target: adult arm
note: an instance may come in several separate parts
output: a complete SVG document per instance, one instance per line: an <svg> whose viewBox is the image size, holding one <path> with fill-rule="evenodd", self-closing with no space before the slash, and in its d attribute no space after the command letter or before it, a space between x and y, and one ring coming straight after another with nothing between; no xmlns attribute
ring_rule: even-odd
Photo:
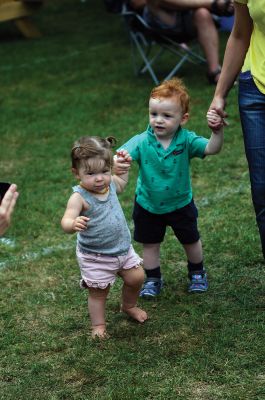
<svg viewBox="0 0 265 400"><path fill-rule="evenodd" d="M5 232L9 226L11 221L11 216L14 210L17 199L19 195L17 191L17 186L14 184L12 184L7 191L4 196L1 203L0 210L0 236L2 236Z"/></svg>
<svg viewBox="0 0 265 400"><path fill-rule="evenodd" d="M221 74L219 79L217 85L213 99L209 109L215 109L219 115L223 118L227 116L227 113L225 112L226 98L243 64L248 49L253 28L253 22L249 14L247 5L240 4L235 2L234 4L235 12L235 19L233 28L227 43L223 63ZM215 126L209 124L210 128L214 129Z"/></svg>

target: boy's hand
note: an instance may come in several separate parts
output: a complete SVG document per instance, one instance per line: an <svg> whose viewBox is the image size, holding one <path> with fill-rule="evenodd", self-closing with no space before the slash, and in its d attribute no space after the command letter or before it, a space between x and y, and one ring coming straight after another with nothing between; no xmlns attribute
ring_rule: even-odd
<svg viewBox="0 0 265 400"><path fill-rule="evenodd" d="M126 150L120 149L122 150L117 151L115 156L114 157L114 173L117 175L121 175L128 172L131 166L132 161L132 157L130 155L127 150Z"/></svg>
<svg viewBox="0 0 265 400"><path fill-rule="evenodd" d="M74 219L73 224L73 231L77 232L84 231L87 229L87 225L89 220L89 218L84 216L78 216L78 217Z"/></svg>
<svg viewBox="0 0 265 400"><path fill-rule="evenodd" d="M118 159L120 159L121 162L125 162L130 163L132 162L132 158L128 152L127 150L122 149L116 152Z"/></svg>
<svg viewBox="0 0 265 400"><path fill-rule="evenodd" d="M219 133L220 130L226 125L228 125L228 123L218 114L216 110L212 109L209 109L207 113L207 119L209 128L215 133Z"/></svg>

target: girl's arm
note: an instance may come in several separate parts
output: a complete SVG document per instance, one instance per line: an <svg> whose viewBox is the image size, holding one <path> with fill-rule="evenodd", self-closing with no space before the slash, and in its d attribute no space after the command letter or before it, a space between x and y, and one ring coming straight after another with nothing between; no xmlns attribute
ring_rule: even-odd
<svg viewBox="0 0 265 400"><path fill-rule="evenodd" d="M223 128L224 122L222 118L217 113L217 111L213 110L209 110L207 113L207 118L209 126L212 124L216 126L216 127L212 132L211 136L207 145L204 154L207 155L213 155L219 153L222 147L223 143Z"/></svg>
<svg viewBox="0 0 265 400"><path fill-rule="evenodd" d="M125 150L120 150L114 158L114 162L113 173L112 178L115 184L117 193L121 193L124 189L127 183L128 183L129 173L129 169L131 165L132 159L129 153Z"/></svg>
<svg viewBox="0 0 265 400"><path fill-rule="evenodd" d="M82 231L87 229L87 223L89 220L89 218L84 216L80 216L80 214L84 208L84 202L80 194L78 193L73 193L68 201L66 209L63 217L61 221L61 225L63 230L67 233L73 233Z"/></svg>
<svg viewBox="0 0 265 400"><path fill-rule="evenodd" d="M253 23L249 13L247 5L245 5L234 2L235 16L234 26L228 40L226 48L221 73L220 78L219 78L213 99L209 109L215 109L222 118L226 117L227 115L225 111L225 100L230 89L233 85L236 78L243 64L249 45L253 27ZM209 126L210 128L214 128L214 126Z"/></svg>

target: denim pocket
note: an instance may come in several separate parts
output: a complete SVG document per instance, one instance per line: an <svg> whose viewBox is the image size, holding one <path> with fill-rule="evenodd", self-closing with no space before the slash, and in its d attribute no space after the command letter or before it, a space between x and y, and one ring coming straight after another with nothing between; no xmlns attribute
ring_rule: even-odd
<svg viewBox="0 0 265 400"><path fill-rule="evenodd" d="M252 79L252 76L250 71L246 71L244 72L240 72L239 77L239 81L242 81Z"/></svg>

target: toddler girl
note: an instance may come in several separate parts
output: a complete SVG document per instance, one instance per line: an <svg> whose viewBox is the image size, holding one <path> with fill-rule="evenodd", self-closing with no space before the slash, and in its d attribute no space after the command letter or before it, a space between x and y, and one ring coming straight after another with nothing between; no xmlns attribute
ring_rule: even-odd
<svg viewBox="0 0 265 400"><path fill-rule="evenodd" d="M122 192L128 180L128 172L121 175L110 175L113 164L113 157L111 149L115 144L115 140L112 136L105 139L98 137L83 137L74 143L71 153L72 165L72 172L81 183L74 187L61 222L63 230L67 233L77 233L77 245L76 252L81 274L81 286L87 288L89 293L88 300L88 309L92 325L92 337L106 338L105 305L110 286L114 284L117 274L123 279L122 298L121 310L137 321L143 323L147 318L146 312L138 308L136 304L140 289L144 279L144 273L141 265L141 259L135 252L131 244L131 236L121 207L116 194ZM119 151L119 157L130 163L131 159L127 151Z"/></svg>

